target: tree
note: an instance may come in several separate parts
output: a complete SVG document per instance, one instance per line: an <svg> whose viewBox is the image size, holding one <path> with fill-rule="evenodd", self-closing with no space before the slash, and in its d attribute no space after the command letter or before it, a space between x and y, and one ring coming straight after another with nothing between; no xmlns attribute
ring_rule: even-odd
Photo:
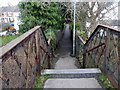
<svg viewBox="0 0 120 90"><path fill-rule="evenodd" d="M73 4L70 2L60 2L61 12L62 12L65 19L66 24L67 23L71 23L73 18L73 10L71 6Z"/></svg>
<svg viewBox="0 0 120 90"><path fill-rule="evenodd" d="M83 9L81 8L82 11L86 12L87 16L86 14L87 21L86 19L86 24L89 24L87 29L90 34L88 34L88 38L92 32L93 32L97 25L98 24L99 24L102 19L104 22L104 18L107 18L106 15L107 14L112 10L114 10L117 6L117 4L115 4L112 2L85 2L81 5L79 6L81 7L85 7Z"/></svg>
<svg viewBox="0 0 120 90"><path fill-rule="evenodd" d="M111 19L112 15L111 17L109 16L107 17L105 16L117 7L117 4L113 2L77 2L76 5L76 22L80 22L81 31L84 30L85 30L89 33L88 36L88 38L93 31L96 27L97 25L98 24L99 24L101 20L104 21L104 19L110 17ZM68 12L69 10L73 11L73 3L70 4L65 6L67 6L67 9L69 9ZM105 21L104 23L106 23Z"/></svg>
<svg viewBox="0 0 120 90"><path fill-rule="evenodd" d="M60 4L59 3L51 2L21 2L19 3L20 11L20 17L22 24L20 26L20 32L24 33L25 32L33 27L37 25L41 25L44 29L50 28L51 27L55 29L62 29L64 25L64 16L63 16L60 8Z"/></svg>
<svg viewBox="0 0 120 90"><path fill-rule="evenodd" d="M2 28L2 31L6 31L7 30L8 31L10 27L10 25L9 24L5 24Z"/></svg>

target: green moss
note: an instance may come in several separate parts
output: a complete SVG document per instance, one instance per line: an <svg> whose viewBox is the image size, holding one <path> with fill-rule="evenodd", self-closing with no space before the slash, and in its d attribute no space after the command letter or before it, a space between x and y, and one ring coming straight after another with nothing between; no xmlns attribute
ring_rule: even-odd
<svg viewBox="0 0 120 90"><path fill-rule="evenodd" d="M40 75L34 85L34 88L43 88L44 82L46 80L49 78L48 75L41 75L41 77Z"/></svg>
<svg viewBox="0 0 120 90"><path fill-rule="evenodd" d="M102 76L98 76L100 77L98 78L102 85L107 88L115 88L111 83L108 79L108 77L104 75L100 75ZM116 90L117 89L115 89L115 90Z"/></svg>

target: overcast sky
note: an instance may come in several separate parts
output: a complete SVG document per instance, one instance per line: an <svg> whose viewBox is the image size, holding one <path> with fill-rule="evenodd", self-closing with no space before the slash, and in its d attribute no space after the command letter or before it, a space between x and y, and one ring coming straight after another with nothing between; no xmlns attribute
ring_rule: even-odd
<svg viewBox="0 0 120 90"><path fill-rule="evenodd" d="M9 4L10 6L14 6L17 5L20 1L29 1L29 0L0 0L0 7L8 6ZM111 15L114 16L113 18L116 19L118 18L117 14L115 16L113 14L115 14L115 11L118 11L118 8L116 8L115 10L112 11L112 12L111 11L109 15L111 17ZM120 0L112 0L117 2L120 1ZM94 1L94 0L87 0L87 1ZM104 0L104 1L109 1L109 0ZM36 0L36 1L40 1L40 0ZM99 0L99 1L103 1L103 0ZM77 1L80 1L80 0L77 0ZM95 1L98 1L98 0L95 0ZM53 1L53 0L52 0ZM56 1L57 1L57 0ZM60 1L60 0L59 0ZM61 0L62 1L62 0ZM72 0L73 1L73 0ZM108 15L107 15L108 16Z"/></svg>
<svg viewBox="0 0 120 90"><path fill-rule="evenodd" d="M20 2L18 1L30 1L28 0L0 0L0 7L11 5L11 6L16 5ZM120 0L77 0L76 1L80 2L78 1L84 1L82 2L87 1L87 2L98 1L103 2L104 1L104 2L108 1L106 2L110 1L114 2L112 1L120 1ZM70 1L70 0L59 0L60 1ZM51 0L52 1L59 1L57 0ZM39 0L34 0L37 1L41 1ZM71 0L71 1L73 1L75 0ZM41 0L43 1L45 0ZM47 0L49 1L51 1L49 0Z"/></svg>
<svg viewBox="0 0 120 90"><path fill-rule="evenodd" d="M19 2L20 1L22 0L0 0L0 7L11 5L12 6L17 5Z"/></svg>

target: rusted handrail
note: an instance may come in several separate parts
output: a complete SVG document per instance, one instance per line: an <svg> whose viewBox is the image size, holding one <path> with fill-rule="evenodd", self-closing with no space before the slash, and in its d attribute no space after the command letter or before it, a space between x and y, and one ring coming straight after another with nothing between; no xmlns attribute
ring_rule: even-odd
<svg viewBox="0 0 120 90"><path fill-rule="evenodd" d="M10 79L6 77L1 74L0 73L0 78L6 83L8 84L9 80Z"/></svg>
<svg viewBox="0 0 120 90"><path fill-rule="evenodd" d="M17 38L13 40L4 46L0 48L0 66L2 70L2 74L1 72L0 77L4 82L1 84L3 84L3 88L25 88L32 87L37 77L37 76L41 74L41 70L45 69L46 68L50 68L50 59L51 61L50 53L51 53L48 48L49 48L49 46L44 33L40 26L37 26L35 27Z"/></svg>
<svg viewBox="0 0 120 90"><path fill-rule="evenodd" d="M86 43L82 38L81 36L78 36L82 43L85 44Z"/></svg>
<svg viewBox="0 0 120 90"><path fill-rule="evenodd" d="M102 43L98 45L93 48L91 48L84 53L83 54L89 53L90 52L106 44L104 43Z"/></svg>
<svg viewBox="0 0 120 90"><path fill-rule="evenodd" d="M120 65L119 61L120 57L120 31L109 26L103 25L98 25L94 31L84 45L83 58L83 67L94 67L94 68L96 67L101 69L104 73L104 74L108 75L109 73L111 76L110 81L113 83L116 88L119 86L120 86L120 67L119 69Z"/></svg>
<svg viewBox="0 0 120 90"><path fill-rule="evenodd" d="M0 47L0 58L12 49L19 44L24 40L30 36L32 34L38 29L41 27L39 26L37 26L33 28L27 32L15 39L10 42L9 43L2 47Z"/></svg>
<svg viewBox="0 0 120 90"><path fill-rule="evenodd" d="M85 45L85 46L92 40L99 30L99 28L102 29L100 28L105 28L113 32L114 33L116 33L117 31L118 35L120 35L120 31L116 29L106 25L101 25L103 24L99 25L98 25L94 31L86 42Z"/></svg>
<svg viewBox="0 0 120 90"><path fill-rule="evenodd" d="M48 54L48 50L47 52L41 45L40 47L44 52L45 53L48 55L49 58L51 56Z"/></svg>

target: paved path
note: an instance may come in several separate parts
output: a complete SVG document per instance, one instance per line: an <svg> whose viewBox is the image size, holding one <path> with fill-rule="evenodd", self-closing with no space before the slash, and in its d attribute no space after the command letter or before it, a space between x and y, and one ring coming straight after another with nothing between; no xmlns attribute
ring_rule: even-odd
<svg viewBox="0 0 120 90"><path fill-rule="evenodd" d="M45 83L44 89L45 88L98 88L96 90L99 88L101 88L101 87L95 78L78 78L80 79L76 78L77 79L73 78L75 79L48 79Z"/></svg>
<svg viewBox="0 0 120 90"><path fill-rule="evenodd" d="M76 58L70 57L70 53L68 53L68 54L61 57L59 59L56 63L55 65L55 69L77 69L77 66L75 65L76 61Z"/></svg>
<svg viewBox="0 0 120 90"><path fill-rule="evenodd" d="M95 78L51 78L47 80L44 85L44 88L101 88L101 87ZM77 69L77 66L75 65L76 63L76 58L71 57L70 55L72 48L72 41L70 40L70 36L69 25L67 25L65 31L64 30L64 35L61 41L60 42L60 46L58 50L59 50L59 58L55 65L54 69Z"/></svg>
<svg viewBox="0 0 120 90"><path fill-rule="evenodd" d="M76 64L75 66L76 60L76 58L71 57L70 54L72 50L72 40L70 39L71 37L68 23L66 26L66 30L65 28L64 33L62 40L60 42L60 46L58 50L60 51L58 51L59 55L59 58L55 65L54 69L77 69Z"/></svg>
<svg viewBox="0 0 120 90"><path fill-rule="evenodd" d="M72 44L71 35L69 34L71 34L68 26L67 25L65 31L64 29L64 34L62 39L59 44L58 52L60 56L63 56L71 52L72 48Z"/></svg>

